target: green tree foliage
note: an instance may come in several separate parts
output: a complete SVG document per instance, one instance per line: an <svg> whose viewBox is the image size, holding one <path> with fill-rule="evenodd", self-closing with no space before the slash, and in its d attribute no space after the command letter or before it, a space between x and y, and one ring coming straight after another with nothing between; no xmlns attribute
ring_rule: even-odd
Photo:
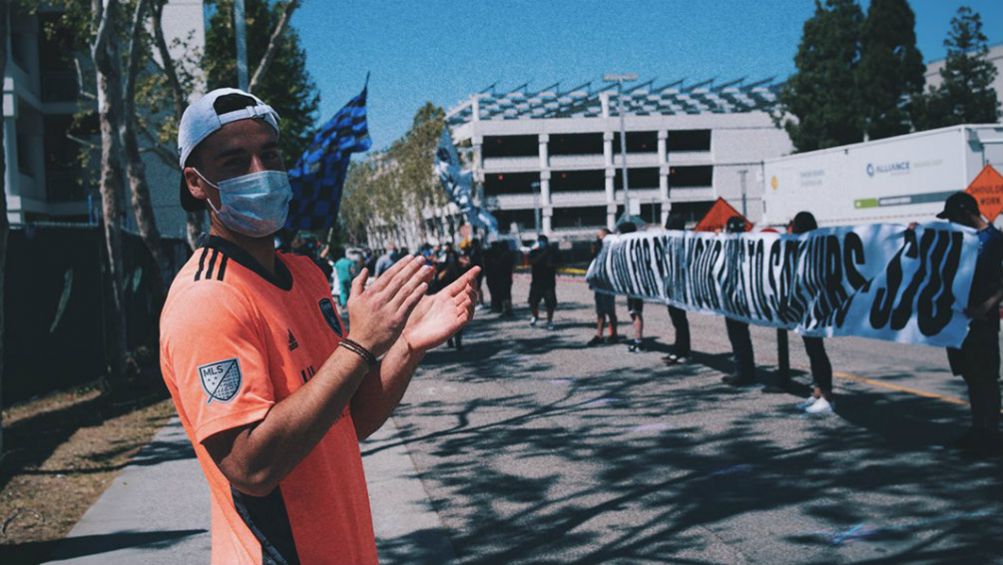
<svg viewBox="0 0 1003 565"><path fill-rule="evenodd" d="M921 53L916 47L915 16L906 0L872 0L861 31L861 59L856 72L866 133L870 139L879 139L911 132L909 109L910 100L923 92L925 67Z"/></svg>
<svg viewBox="0 0 1003 565"><path fill-rule="evenodd" d="M306 68L306 53L300 45L298 33L288 26L281 35L281 42L269 70L253 93L274 108L281 117L280 145L287 164L292 166L309 144L317 117L320 97L316 86ZM237 86L236 55L233 21L233 0L216 0L206 3L214 8L207 27L202 65L206 75L208 89ZM270 36L281 16L284 4L265 0L245 0L248 70L252 73L264 55Z"/></svg>
<svg viewBox="0 0 1003 565"><path fill-rule="evenodd" d="M445 125L445 114L443 109L428 102L417 111L411 129L385 151L372 154L366 161L352 164L346 180L339 221L351 242L365 242L367 234L379 233L394 241L404 241L410 236L427 236L426 214L433 213L447 204L447 199L433 171L435 150Z"/></svg>
<svg viewBox="0 0 1003 565"><path fill-rule="evenodd" d="M997 74L997 68L987 59L988 51L987 39L982 30L981 16L967 7L962 6L952 20L951 26L944 44L947 48L947 58L940 72L942 84L917 98L914 108L914 121L918 129L929 129L965 123L995 123L999 117L999 101L992 86Z"/></svg>
<svg viewBox="0 0 1003 565"><path fill-rule="evenodd" d="M860 141L863 136L863 121L861 117L861 102L857 84L856 70L860 61L860 35L864 15L855 0L826 0L824 5L817 0L815 14L805 22L802 39L795 58L798 71L788 79L779 96L777 122L783 124L797 151L807 151Z"/></svg>

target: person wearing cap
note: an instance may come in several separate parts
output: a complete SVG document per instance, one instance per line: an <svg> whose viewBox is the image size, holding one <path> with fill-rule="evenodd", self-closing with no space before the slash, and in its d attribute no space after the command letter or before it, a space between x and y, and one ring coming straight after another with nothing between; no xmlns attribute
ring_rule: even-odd
<svg viewBox="0 0 1003 565"><path fill-rule="evenodd" d="M308 257L274 251L273 236L285 223L291 192L278 145L279 116L255 96L232 88L212 91L186 108L179 125L178 141L183 177L179 196L186 210L210 210L210 236L178 273L171 287L161 315L160 355L162 375L210 488L212 564L327 563L376 564L377 556L359 442L380 427L398 403L425 351L442 343L470 320L473 311L471 274L433 297L424 295L432 273L420 260L401 260L367 289L368 272L364 270L354 279L348 309L353 320L351 335L346 334L323 274Z"/></svg>
<svg viewBox="0 0 1003 565"><path fill-rule="evenodd" d="M975 198L964 192L958 192L946 198L944 210L937 217L975 229L978 237L978 251L969 301L964 313L971 318L967 336L959 349L948 348L947 353L952 374L962 376L968 388L972 421L970 429L954 443L956 447L979 456L999 456L1003 450L1000 431L1000 350L999 341L1000 321L999 308L1003 295L1003 235L981 215Z"/></svg>
<svg viewBox="0 0 1003 565"><path fill-rule="evenodd" d="M753 347L748 323L726 317L726 326L727 334L733 350L736 368L735 373L722 377L722 382L732 386L744 386L753 384L755 380L755 368ZM743 233L748 230L745 219L740 216L733 216L726 222L726 232L731 233Z"/></svg>

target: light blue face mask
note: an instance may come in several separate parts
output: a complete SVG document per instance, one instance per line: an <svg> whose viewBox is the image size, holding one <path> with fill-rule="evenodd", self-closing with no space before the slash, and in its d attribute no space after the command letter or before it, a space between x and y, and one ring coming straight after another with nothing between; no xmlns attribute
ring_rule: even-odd
<svg viewBox="0 0 1003 565"><path fill-rule="evenodd" d="M196 173L204 180L219 191L222 208L218 209L208 200L210 206L225 226L234 231L250 237L269 237L283 227L287 217L292 193L286 172L269 170L256 172L224 180L217 184L207 180L196 168Z"/></svg>

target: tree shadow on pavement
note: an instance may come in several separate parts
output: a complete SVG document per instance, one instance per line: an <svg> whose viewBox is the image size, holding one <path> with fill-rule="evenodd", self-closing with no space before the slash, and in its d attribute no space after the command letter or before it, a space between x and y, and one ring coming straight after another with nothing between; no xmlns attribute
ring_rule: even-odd
<svg viewBox="0 0 1003 565"><path fill-rule="evenodd" d="M138 548L163 549L168 548L191 536L204 534L207 530L201 529L145 532L125 531L109 534L91 535L39 542L32 542L14 545L0 545L0 561L7 565L36 564L44 560L64 560L114 551L129 548Z"/></svg>
<svg viewBox="0 0 1003 565"><path fill-rule="evenodd" d="M838 398L838 416L810 419L787 405L793 399L720 385L719 377L733 368L729 354L694 354L694 364L640 370L630 366L593 368L594 361L576 349L564 365L536 353L579 345L566 335L497 337L506 333L485 323L471 325L467 351L430 353L428 361L438 391L450 386L450 393L401 405L395 416L401 440L408 447L461 563L706 563L959 562L988 562L999 557L1003 509L999 462L970 462L932 446L951 431L960 431L964 413L950 405L907 395L856 392Z"/></svg>

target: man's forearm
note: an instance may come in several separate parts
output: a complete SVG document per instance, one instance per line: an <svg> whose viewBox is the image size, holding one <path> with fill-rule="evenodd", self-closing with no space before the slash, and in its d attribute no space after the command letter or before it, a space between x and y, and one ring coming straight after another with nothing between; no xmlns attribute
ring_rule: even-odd
<svg viewBox="0 0 1003 565"><path fill-rule="evenodd" d="M257 496L267 494L310 452L338 419L365 377L367 366L358 355L343 348L337 348L311 380L293 394L274 405L262 421L256 425L208 437L204 444L223 473L238 490Z"/></svg>
<svg viewBox="0 0 1003 565"><path fill-rule="evenodd" d="M409 384L413 374L423 358L425 352L414 350L402 335L384 357L378 369L370 373L360 384L352 400L351 405L353 421L360 440L364 439L380 428L399 403Z"/></svg>

